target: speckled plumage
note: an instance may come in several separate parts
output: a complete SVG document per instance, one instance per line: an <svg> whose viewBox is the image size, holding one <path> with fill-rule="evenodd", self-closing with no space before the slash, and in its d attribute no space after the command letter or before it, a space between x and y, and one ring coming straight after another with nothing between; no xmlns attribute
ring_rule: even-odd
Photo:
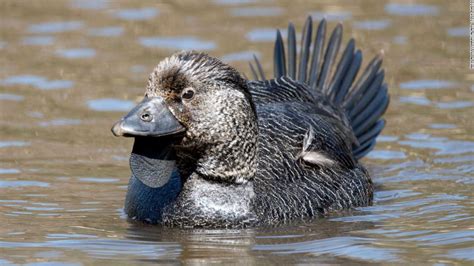
<svg viewBox="0 0 474 266"><path fill-rule="evenodd" d="M355 75L345 79L344 73L352 75L350 66L355 65L359 68L358 56L353 47L345 48L354 56L338 65L332 76L327 74L336 63L329 55L315 71L321 70L319 74L314 74L313 70L304 75L297 75L303 80L296 80L296 71L287 75L285 71L286 63L277 39L275 56L276 60L277 78L263 81L247 81L233 68L210 56L195 52L179 52L161 62L150 76L145 97L162 97L172 114L186 129L184 135L169 148L176 152L177 170L181 178L182 186L174 201L161 209L160 217L152 222L181 227L241 227L265 224L276 224L323 215L329 212L372 204L373 188L368 171L357 161L372 148L384 124L380 118L388 104L388 97L379 60L374 60L359 80L353 83ZM336 28L336 37L331 37L327 50L331 50L342 31ZM191 89L195 96L191 99L186 99L181 95ZM344 88L346 80L350 80L351 87L341 93L334 90ZM295 70L296 61L290 57L289 62L291 71ZM366 107L375 109L374 116L364 111ZM309 51L309 42L303 47L302 56ZM360 106L354 99L361 100L366 106ZM289 44L289 53L296 49ZM305 65L298 70L306 72Z"/></svg>
<svg viewBox="0 0 474 266"><path fill-rule="evenodd" d="M196 171L210 179L220 181L241 183L251 178L256 170L256 149L257 129L253 103L249 95L246 82L235 69L222 63L218 60L201 53L191 52L180 52L166 59L157 66L150 77L146 93L147 97L159 96L163 97L169 106L170 110L187 129L185 136L176 148L179 157L187 160L178 160L184 176L189 175L187 168ZM187 103L181 100L179 96L183 90L190 87L196 91L196 95L192 102ZM234 159L230 159L228 155L232 155Z"/></svg>

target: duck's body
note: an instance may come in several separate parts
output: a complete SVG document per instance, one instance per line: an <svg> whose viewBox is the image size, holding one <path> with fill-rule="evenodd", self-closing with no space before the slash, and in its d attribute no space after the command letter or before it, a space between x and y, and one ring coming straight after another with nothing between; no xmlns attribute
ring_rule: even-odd
<svg viewBox="0 0 474 266"><path fill-rule="evenodd" d="M161 63L151 75L145 101L124 119L113 131L119 135L146 135L160 136L185 132L177 140L163 143L154 148L142 148L148 152L133 151L143 157L131 157L132 175L126 202L126 212L132 218L174 226L209 227L238 227L280 223L322 215L332 211L367 205L372 203L373 187L369 174L357 160L372 149L384 123L380 118L389 103L379 57L371 63L362 77L356 84L352 84L360 64L360 52L354 52L354 45L351 40L331 80L329 76L336 54L331 47L339 46L341 32L336 29L329 43L323 62L314 69L307 67L310 41L303 46L299 72L296 78L295 44L290 33L288 63L288 74L280 37L277 41L275 56L276 79L264 81L244 81L236 71L219 61L202 54L190 52L179 53ZM165 126L144 130L140 123L154 121L148 117L155 107L156 122L166 121ZM319 29L314 50L318 52L318 41L322 25ZM138 113L142 121L133 121L126 125ZM159 160L150 159L158 149ZM161 176L149 181L154 172ZM310 37L307 24L304 36ZM265 78L261 71L254 76Z"/></svg>
<svg viewBox="0 0 474 266"><path fill-rule="evenodd" d="M166 224L177 226L203 226L207 227L226 226L241 226L282 223L299 218L307 218L325 214L331 211L369 205L372 201L373 188L368 172L360 165L352 154L352 132L346 129L344 113L321 94L317 100L311 95L310 89L286 77L275 80L250 82L249 87L255 101L259 132L258 143L258 167L253 180L237 185L206 180L199 175L191 175L176 203L164 213ZM276 94L268 95L264 93L277 90L296 93L286 99ZM305 153L313 153L315 161L305 160ZM305 138L309 141L308 148L304 148ZM312 138L308 135L312 130Z"/></svg>

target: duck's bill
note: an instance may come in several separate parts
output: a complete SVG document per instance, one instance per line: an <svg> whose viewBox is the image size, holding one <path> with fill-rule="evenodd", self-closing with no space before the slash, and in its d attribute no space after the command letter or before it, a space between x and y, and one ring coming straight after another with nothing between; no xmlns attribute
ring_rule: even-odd
<svg viewBox="0 0 474 266"><path fill-rule="evenodd" d="M173 135L181 133L185 131L185 129L173 115L164 101L161 97L149 97L151 98L146 98L136 106L126 115L112 127L112 133L116 136L134 137L141 136L157 137Z"/></svg>

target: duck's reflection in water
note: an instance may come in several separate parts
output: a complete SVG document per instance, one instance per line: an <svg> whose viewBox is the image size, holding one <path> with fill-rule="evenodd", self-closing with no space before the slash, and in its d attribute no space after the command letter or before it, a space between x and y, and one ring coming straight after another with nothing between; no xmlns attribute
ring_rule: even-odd
<svg viewBox="0 0 474 266"><path fill-rule="evenodd" d="M255 260L250 254L255 243L255 231L252 229L232 230L220 229L185 229L169 228L155 225L151 226L139 222L130 224L126 235L130 239L142 241L159 242L165 244L176 244L176 248L169 251L159 259L160 262L177 259L194 264L209 264L209 258L212 257L215 262L233 262L237 261L244 264L254 264Z"/></svg>
<svg viewBox="0 0 474 266"><path fill-rule="evenodd" d="M276 263L286 263L309 262L307 257L303 260L302 253L315 255L311 262L328 262L335 263L354 262L361 259L366 259L378 261L383 261L384 257L389 259L396 256L391 251L376 246L371 243L371 239L360 236L353 232L374 229L375 225L371 222L362 222L352 223L340 222L338 226L334 226L334 221L324 218L308 223L298 223L276 227L241 229L216 229L170 228L161 226L144 224L140 222L131 223L127 231L127 238L137 241L153 242L159 248L161 242L164 248L158 252L163 253L156 262L164 262L179 259L184 262L194 264L208 264L211 257L213 263L236 263L248 265L270 262L264 253L285 254ZM349 251L355 249L360 250L358 256L349 255ZM323 256L328 254L337 256Z"/></svg>

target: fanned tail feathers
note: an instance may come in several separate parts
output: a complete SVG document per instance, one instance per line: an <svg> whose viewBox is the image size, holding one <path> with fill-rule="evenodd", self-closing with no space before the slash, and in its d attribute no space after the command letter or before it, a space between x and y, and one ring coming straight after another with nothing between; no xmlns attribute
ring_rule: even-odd
<svg viewBox="0 0 474 266"><path fill-rule="evenodd" d="M338 60L343 30L342 24L338 24L332 32L325 46L327 23L324 19L318 25L315 37L312 43L313 25L312 17L308 17L303 28L299 58L297 60L297 48L295 27L291 22L288 26L287 52L280 32L278 29L274 49L274 78L287 76L325 94L331 100L333 104L344 109L360 145L353 144L353 154L358 160L372 150L376 142L376 138L385 126L385 121L382 117L388 106L389 102L388 86L384 81L384 70L381 69L383 53L375 57L367 66L361 75L356 79L362 63L362 52L356 48L354 39L350 39ZM266 80L263 69L258 59L254 56L254 64L250 63L251 70L255 80Z"/></svg>

